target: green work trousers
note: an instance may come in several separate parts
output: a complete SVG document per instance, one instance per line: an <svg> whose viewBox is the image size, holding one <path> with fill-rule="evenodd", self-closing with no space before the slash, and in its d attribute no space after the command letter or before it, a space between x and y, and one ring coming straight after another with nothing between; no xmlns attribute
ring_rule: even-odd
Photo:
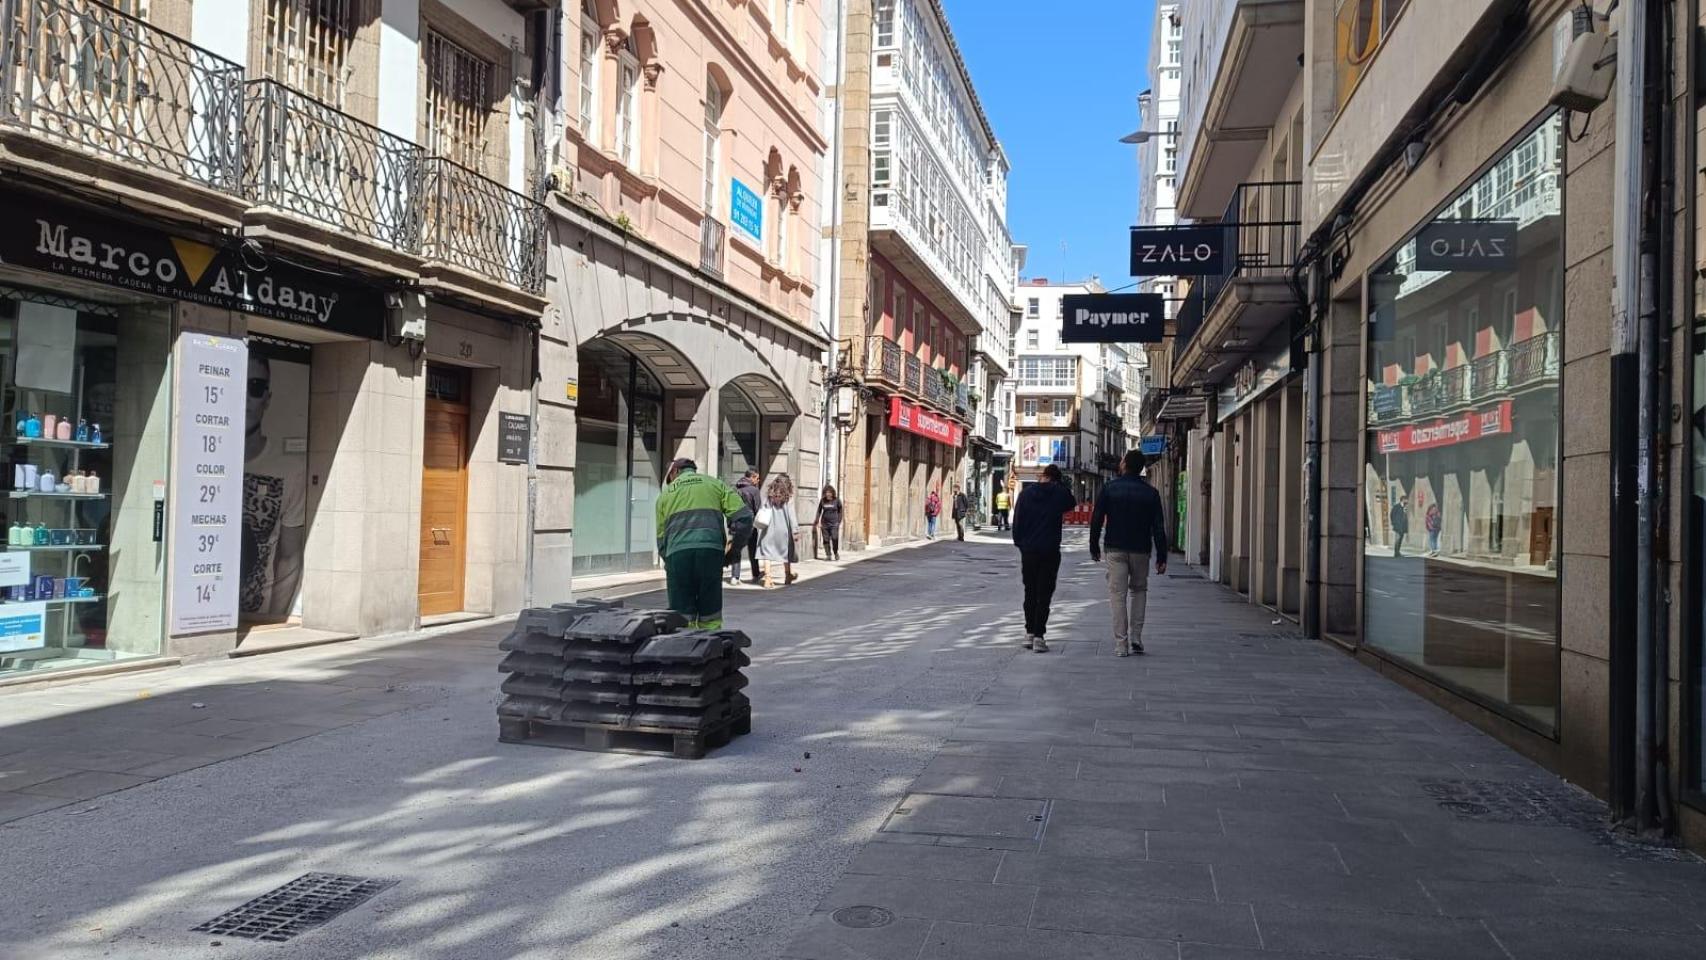
<svg viewBox="0 0 1706 960"><path fill-rule="evenodd" d="M665 560L668 602L671 608L688 619L690 629L720 629L722 625L722 578L724 574L724 553L718 549L681 549Z"/></svg>

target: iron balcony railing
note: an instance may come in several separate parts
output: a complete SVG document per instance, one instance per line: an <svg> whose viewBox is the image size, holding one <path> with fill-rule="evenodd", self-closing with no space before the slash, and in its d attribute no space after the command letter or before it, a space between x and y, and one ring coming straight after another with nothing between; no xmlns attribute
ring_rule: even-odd
<svg viewBox="0 0 1706 960"><path fill-rule="evenodd" d="M987 440L998 443L1000 439L1000 426L999 419L993 412L983 415L982 422L982 436Z"/></svg>
<svg viewBox="0 0 1706 960"><path fill-rule="evenodd" d="M924 372L924 366L922 360L915 355L907 355L905 359L905 379L903 385L903 389L916 395L921 395Z"/></svg>
<svg viewBox="0 0 1706 960"><path fill-rule="evenodd" d="M1556 331L1548 331L1513 345L1508 349L1507 370L1507 382L1511 389L1547 379L1555 379L1558 375L1560 361Z"/></svg>
<svg viewBox="0 0 1706 960"><path fill-rule="evenodd" d="M926 367L923 372L922 395L926 402L941 409L946 410L949 405L949 392L943 380L941 371L933 367Z"/></svg>
<svg viewBox="0 0 1706 960"><path fill-rule="evenodd" d="M244 189L251 200L312 220L336 230L349 232L406 253L418 253L421 243L423 150L415 145L270 79L249 82L245 113L246 161L244 167Z"/></svg>
<svg viewBox="0 0 1706 960"><path fill-rule="evenodd" d="M1173 356L1179 357L1189 345L1202 324L1205 312L1205 283L1200 279L1191 285L1175 319L1175 331Z"/></svg>
<svg viewBox="0 0 1706 960"><path fill-rule="evenodd" d="M1556 332L1548 331L1457 366L1428 372L1394 385L1378 384L1373 386L1368 395L1368 420L1371 425L1383 425L1406 420L1437 416L1471 405L1507 397L1524 387L1556 380L1559 373L1559 345Z"/></svg>
<svg viewBox="0 0 1706 960"><path fill-rule="evenodd" d="M956 412L965 413L971 409L970 387L962 381L956 385L953 398L953 404Z"/></svg>
<svg viewBox="0 0 1706 960"><path fill-rule="evenodd" d="M904 353L900 345L895 341L885 338L870 340L873 357L871 368L881 379L896 387L901 387L903 383Z"/></svg>
<svg viewBox="0 0 1706 960"><path fill-rule="evenodd" d="M1302 184L1298 181L1241 183L1235 190L1219 222L1224 234L1227 274L1205 277L1203 282L1205 315L1235 279L1282 279L1288 277L1296 263L1301 241Z"/></svg>
<svg viewBox="0 0 1706 960"><path fill-rule="evenodd" d="M545 206L449 160L435 157L423 161L424 187L421 193L428 202L422 255L496 280L530 293L539 294L544 288L546 215Z"/></svg>
<svg viewBox="0 0 1706 960"><path fill-rule="evenodd" d="M0 0L0 121L27 129L36 135L120 159L235 195L241 171L242 67L96 0Z"/></svg>
<svg viewBox="0 0 1706 960"><path fill-rule="evenodd" d="M706 214L701 220L701 231L700 269L707 274L720 278L724 275L726 246L725 242L726 226L720 221Z"/></svg>

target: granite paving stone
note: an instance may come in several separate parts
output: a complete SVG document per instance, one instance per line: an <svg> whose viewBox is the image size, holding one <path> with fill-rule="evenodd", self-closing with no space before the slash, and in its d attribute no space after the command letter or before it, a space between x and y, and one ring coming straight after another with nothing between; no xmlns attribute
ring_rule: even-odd
<svg viewBox="0 0 1706 960"><path fill-rule="evenodd" d="M291 960L421 956L477 960L550 954L585 960L874 960L1699 960L1706 955L1706 860L1611 836L1599 805L1487 735L1184 566L1152 581L1146 657L1113 659L1101 571L1086 560L1081 531L1069 535L1048 656L1021 652L1015 634L1015 552L990 537L884 553L779 592L733 591L730 618L752 634L754 733L694 763L496 745L492 725L498 625L317 648L7 694L0 711L0 883L12 896L0 919L0 956L65 960L178 960L207 946L189 927L308 868L402 877L403 882L365 908L291 944ZM1438 780L1514 785L1560 801L1519 823L1439 805ZM212 809L187 844L182 811ZM227 943L223 955L259 956Z"/></svg>
<svg viewBox="0 0 1706 960"><path fill-rule="evenodd" d="M1155 940L1191 941L1251 946L1262 944L1250 906L1141 896L1086 895L1083 891L1046 886L1038 891L1031 926L1047 929L1067 930Z"/></svg>

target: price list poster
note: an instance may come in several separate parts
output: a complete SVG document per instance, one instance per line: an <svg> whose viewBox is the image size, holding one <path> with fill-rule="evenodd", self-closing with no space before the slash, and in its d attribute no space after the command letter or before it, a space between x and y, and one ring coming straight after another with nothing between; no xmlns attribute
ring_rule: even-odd
<svg viewBox="0 0 1706 960"><path fill-rule="evenodd" d="M199 333L185 333L179 337L177 421L173 492L171 621L173 635L235 629L237 624L240 570L247 347L242 340Z"/></svg>

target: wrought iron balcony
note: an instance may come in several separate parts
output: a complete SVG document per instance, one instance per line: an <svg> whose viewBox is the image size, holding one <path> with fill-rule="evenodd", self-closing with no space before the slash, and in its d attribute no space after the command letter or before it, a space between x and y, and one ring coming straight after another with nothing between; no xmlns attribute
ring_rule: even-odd
<svg viewBox="0 0 1706 960"><path fill-rule="evenodd" d="M444 158L433 157L423 161L424 187L421 192L427 203L423 253L427 259L447 263L536 295L544 288L546 212L542 204Z"/></svg>
<svg viewBox="0 0 1706 960"><path fill-rule="evenodd" d="M245 110L246 160L244 166L244 188L251 200L314 221L333 230L352 233L404 253L417 253L421 246L422 175L423 149L272 80L249 82Z"/></svg>
<svg viewBox="0 0 1706 960"><path fill-rule="evenodd" d="M885 382L895 389L903 388L905 360L904 352L898 343L890 339L873 337L868 340L870 356L867 368L867 375Z"/></svg>
<svg viewBox="0 0 1706 960"><path fill-rule="evenodd" d="M1477 401L1499 393L1504 387L1504 367L1505 355L1504 351L1497 351L1473 360L1470 366L1470 383L1471 399Z"/></svg>
<svg viewBox="0 0 1706 960"><path fill-rule="evenodd" d="M942 371L933 367L926 367L923 372L922 394L926 402L943 410L947 410L950 403L949 392L943 379Z"/></svg>
<svg viewBox="0 0 1706 960"><path fill-rule="evenodd" d="M1508 348L1507 377L1509 387L1513 389L1549 379L1556 379L1559 372L1559 355L1557 335L1555 331L1549 331L1519 342Z"/></svg>
<svg viewBox="0 0 1706 960"><path fill-rule="evenodd" d="M971 409L970 387L963 381L956 385L954 393L953 404L956 412L965 413Z"/></svg>
<svg viewBox="0 0 1706 960"><path fill-rule="evenodd" d="M1000 424L999 419L994 413L988 413L983 416L981 436L992 443L1000 443Z"/></svg>
<svg viewBox="0 0 1706 960"><path fill-rule="evenodd" d="M1301 242L1302 183L1298 181L1242 183L1235 190L1219 224L1224 230L1228 271L1226 275L1204 278L1205 314L1211 311L1217 300L1239 279L1283 279L1288 277L1296 262Z"/></svg>
<svg viewBox="0 0 1706 960"><path fill-rule="evenodd" d="M905 364L903 389L916 395L922 395L924 374L924 366L921 359L915 355L907 355L905 359Z"/></svg>
<svg viewBox="0 0 1706 960"><path fill-rule="evenodd" d="M700 269L707 274L720 278L724 275L726 246L725 242L726 226L720 221L706 214L701 221Z"/></svg>
<svg viewBox="0 0 1706 960"><path fill-rule="evenodd" d="M0 119L44 139L78 147L235 195L241 172L242 67L95 0L0 0Z"/></svg>

